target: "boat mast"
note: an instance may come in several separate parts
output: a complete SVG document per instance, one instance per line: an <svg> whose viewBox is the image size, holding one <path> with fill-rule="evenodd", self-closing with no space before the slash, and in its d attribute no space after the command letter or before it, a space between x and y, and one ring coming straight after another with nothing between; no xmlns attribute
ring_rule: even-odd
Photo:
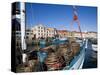
<svg viewBox="0 0 100 75"><path fill-rule="evenodd" d="M74 21L75 22L79 25L78 26L80 32L81 38L83 38L80 25L80 22L78 18L78 15L76 6L73 6L73 12L74 16L73 14L73 19L71 23L71 30L73 25Z"/></svg>
<svg viewBox="0 0 100 75"><path fill-rule="evenodd" d="M26 48L25 35L25 4L26 3L22 2L20 4L21 8L20 6L20 10L21 16L20 14L21 20L21 41L22 53L23 51L22 56L22 61L23 63L26 62L26 54L23 52L27 49Z"/></svg>

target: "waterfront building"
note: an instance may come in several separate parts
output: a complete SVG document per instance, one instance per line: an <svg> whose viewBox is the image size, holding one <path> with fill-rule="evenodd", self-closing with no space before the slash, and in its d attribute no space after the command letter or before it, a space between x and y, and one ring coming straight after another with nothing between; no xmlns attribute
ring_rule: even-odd
<svg viewBox="0 0 100 75"><path fill-rule="evenodd" d="M57 31L58 33L59 38L65 38L69 37L69 32L66 30L59 30Z"/></svg>
<svg viewBox="0 0 100 75"><path fill-rule="evenodd" d="M33 34L37 39L40 38L55 37L56 33L57 35L57 30L54 28L50 28L45 26L41 24L40 24L38 25L37 25L32 28L32 32L35 32Z"/></svg>

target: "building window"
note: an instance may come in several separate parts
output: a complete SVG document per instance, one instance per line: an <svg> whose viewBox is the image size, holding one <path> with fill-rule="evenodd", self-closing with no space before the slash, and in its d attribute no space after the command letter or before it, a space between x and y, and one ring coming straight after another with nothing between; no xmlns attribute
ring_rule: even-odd
<svg viewBox="0 0 100 75"><path fill-rule="evenodd" d="M27 39L30 37L26 36L26 40Z"/></svg>
<svg viewBox="0 0 100 75"><path fill-rule="evenodd" d="M43 30L40 31L43 32Z"/></svg>
<svg viewBox="0 0 100 75"><path fill-rule="evenodd" d="M29 35L29 33L26 34Z"/></svg>
<svg viewBox="0 0 100 75"><path fill-rule="evenodd" d="M38 29L40 28L39 26Z"/></svg>
<svg viewBox="0 0 100 75"><path fill-rule="evenodd" d="M40 33L37 34L40 35Z"/></svg>
<svg viewBox="0 0 100 75"><path fill-rule="evenodd" d="M33 30L36 31L36 29Z"/></svg>
<svg viewBox="0 0 100 75"><path fill-rule="evenodd" d="M40 34L43 36L43 33Z"/></svg>
<svg viewBox="0 0 100 75"><path fill-rule="evenodd" d="M43 27L40 28L43 29Z"/></svg>

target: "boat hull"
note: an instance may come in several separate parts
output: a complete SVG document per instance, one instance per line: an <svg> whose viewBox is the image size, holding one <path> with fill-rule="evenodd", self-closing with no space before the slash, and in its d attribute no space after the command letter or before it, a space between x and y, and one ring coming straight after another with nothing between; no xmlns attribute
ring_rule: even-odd
<svg viewBox="0 0 100 75"><path fill-rule="evenodd" d="M80 50L80 52L75 56L74 57L68 66L64 67L64 70L69 70L82 69L85 57L85 44Z"/></svg>

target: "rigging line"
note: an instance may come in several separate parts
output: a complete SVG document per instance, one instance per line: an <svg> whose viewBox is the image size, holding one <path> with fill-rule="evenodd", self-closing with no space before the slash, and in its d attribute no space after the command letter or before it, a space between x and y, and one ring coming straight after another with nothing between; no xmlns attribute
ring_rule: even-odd
<svg viewBox="0 0 100 75"><path fill-rule="evenodd" d="M29 18L34 19L31 17L33 17L33 13L32 4L31 2L31 9L30 7L31 14L32 16ZM31 21L31 26L29 27L32 27L32 23Z"/></svg>
<svg viewBox="0 0 100 75"><path fill-rule="evenodd" d="M32 3L31 3L30 7L30 11L31 17L29 18L31 18L30 22L32 20L30 28L31 26L32 28L35 21L35 15ZM32 23L33 23L33 24L32 25Z"/></svg>
<svg viewBox="0 0 100 75"><path fill-rule="evenodd" d="M32 14L32 17L31 18L33 22L35 22L35 17L34 16L35 16L35 13L33 13L33 7L32 7L32 3L31 3L30 9L31 9L31 14ZM38 45L38 41L36 45L37 45L37 50L39 50L39 48L38 47L39 45ZM31 22L31 27L32 27L32 22ZM33 14L34 14L34 15ZM34 19L33 18L34 18Z"/></svg>
<svg viewBox="0 0 100 75"><path fill-rule="evenodd" d="M73 25L73 22L76 22L78 24L78 28L80 33L81 38L83 38L80 26L80 22L78 18L78 14L76 9L77 9L74 5L73 8L73 19L71 25L71 29Z"/></svg>

